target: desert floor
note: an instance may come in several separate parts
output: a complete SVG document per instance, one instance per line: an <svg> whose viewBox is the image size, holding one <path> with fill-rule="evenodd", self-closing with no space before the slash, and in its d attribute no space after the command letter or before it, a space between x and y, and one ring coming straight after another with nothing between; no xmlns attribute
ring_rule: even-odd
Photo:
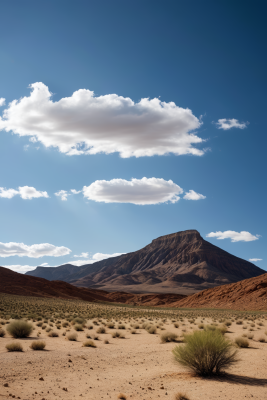
<svg viewBox="0 0 267 400"><path fill-rule="evenodd" d="M137 329L135 334L131 333L131 324L149 319L145 317L127 318L118 320L125 324L125 329L116 329L119 322L115 321L115 329L106 328L106 334L96 334L97 329L107 323L104 318L90 329L85 326L83 331L77 333L77 341L68 341L67 336L74 331L74 325L56 330L60 337L49 337L45 330L36 326L31 336L26 339L13 339L7 333L5 337L0 337L0 400L13 398L26 400L33 399L47 400L84 398L89 400L108 399L117 399L120 392L125 394L128 399L174 399L178 392L185 392L190 400L205 399L244 399L248 398L267 399L267 316L261 313L254 321L243 320L243 325L236 324L236 316L233 314L232 323L225 336L233 341L237 337L249 333L254 335L248 348L239 349L239 362L228 370L227 374L219 378L202 378L195 376L175 362L171 350L182 343L161 343L160 335L166 331L175 332L181 339L183 334L192 332L203 319L196 315L194 323L190 323L186 317L177 321L180 327L174 328L173 311L170 319L160 319L160 313L154 322L151 317L149 322L159 326L155 334L150 334L144 329ZM6 352L6 344L19 341L23 347L24 352ZM46 341L46 348L42 351L33 351L30 347L31 342L37 339ZM81 347L86 340L86 334L92 336L98 335L98 340L94 340L97 348ZM125 338L111 338L115 330L124 334ZM213 319L205 318L204 323L210 323ZM266 342L259 342L259 338L265 338ZM85 324L93 325L90 320ZM5 323L2 328L6 329ZM61 335L65 332L66 336Z"/></svg>

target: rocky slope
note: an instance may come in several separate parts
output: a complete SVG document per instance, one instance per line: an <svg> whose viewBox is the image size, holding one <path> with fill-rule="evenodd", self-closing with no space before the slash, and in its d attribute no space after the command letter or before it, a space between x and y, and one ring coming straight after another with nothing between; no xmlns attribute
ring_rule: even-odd
<svg viewBox="0 0 267 400"><path fill-rule="evenodd" d="M241 280L261 275L266 272L251 263L234 256L204 240L196 230L188 230L160 237L152 241L152 243L140 250L81 267L75 267L75 271L71 274L69 265L54 268L51 275L80 287L92 287L99 288L109 291L124 291L136 293L169 293L191 294L201 290L225 284L237 282ZM38 267L35 271L28 272L27 274L43 277L46 272L43 268Z"/></svg>

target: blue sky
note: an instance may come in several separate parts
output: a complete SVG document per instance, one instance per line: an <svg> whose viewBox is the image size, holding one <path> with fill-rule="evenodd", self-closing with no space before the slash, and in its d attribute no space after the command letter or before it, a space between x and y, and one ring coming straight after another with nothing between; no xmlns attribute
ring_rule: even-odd
<svg viewBox="0 0 267 400"><path fill-rule="evenodd" d="M1 225L0 264L21 272L42 264L54 266L68 262L87 263L110 254L134 251L143 247L156 237L187 229L196 229L210 242L243 259L262 259L254 263L267 271L266 220L266 29L266 1L236 1L102 1L10 1L1 3L0 52L1 83L0 88L0 117L0 217ZM54 194L65 190L66 200ZM193 201L191 189L199 195ZM72 189L81 192L73 195Z"/></svg>

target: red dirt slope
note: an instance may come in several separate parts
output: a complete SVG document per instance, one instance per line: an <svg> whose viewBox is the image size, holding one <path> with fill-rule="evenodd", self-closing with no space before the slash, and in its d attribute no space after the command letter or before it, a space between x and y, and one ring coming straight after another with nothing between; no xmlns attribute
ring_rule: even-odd
<svg viewBox="0 0 267 400"><path fill-rule="evenodd" d="M82 300L92 302L96 302L100 301L143 305L154 306L162 305L179 300L186 297L182 295L172 294L156 295L152 294L146 295L147 294L140 295L121 292L109 293L105 291L93 289L81 288L72 285L62 281L49 281L45 279L17 273L3 267L0 267L0 292L10 294L26 296L44 297L70 299Z"/></svg>
<svg viewBox="0 0 267 400"><path fill-rule="evenodd" d="M250 310L267 310L267 273L266 273L257 277L244 280L236 283L225 285L210 289L205 290L173 303L168 306L172 307L206 308L222 308L227 309Z"/></svg>

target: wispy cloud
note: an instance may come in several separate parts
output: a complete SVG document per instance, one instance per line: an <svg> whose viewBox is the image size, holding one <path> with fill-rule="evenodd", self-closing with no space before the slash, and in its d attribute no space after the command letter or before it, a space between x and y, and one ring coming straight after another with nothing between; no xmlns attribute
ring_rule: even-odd
<svg viewBox="0 0 267 400"><path fill-rule="evenodd" d="M194 190L189 190L189 192L188 192L182 197L186 200L197 200L204 199L207 197L203 195L195 192Z"/></svg>
<svg viewBox="0 0 267 400"><path fill-rule="evenodd" d="M236 242L243 241L247 242L251 241L258 240L259 236L260 235L253 235L250 233L246 231L237 232L228 230L228 231L221 232L221 231L216 232L212 232L206 235L206 237L214 237L220 240L227 239L231 239L232 242Z"/></svg>
<svg viewBox="0 0 267 400"><path fill-rule="evenodd" d="M261 260L263 259L256 258L252 258L248 260L251 262L263 261Z"/></svg>
<svg viewBox="0 0 267 400"><path fill-rule="evenodd" d="M18 190L14 189L8 189L1 187L0 188L0 197L10 199L17 195L19 195L22 199L26 200L30 200L34 198L38 198L43 197L47 198L49 197L47 192L45 191L39 191L32 187L26 186L22 186L24 187L19 187Z"/></svg>
<svg viewBox="0 0 267 400"><path fill-rule="evenodd" d="M4 243L0 242L0 257L4 257L4 258L12 256L16 256L23 257L25 256L33 258L39 258L45 256L51 256L55 257L64 256L70 254L71 250L69 248L62 246L58 247L48 243L36 244L31 245L27 245L23 243L18 243L14 242Z"/></svg>
<svg viewBox="0 0 267 400"><path fill-rule="evenodd" d="M201 120L194 116L190 109L177 106L174 102L165 103L156 98L152 99L144 98L137 103L128 97L123 97L116 94L110 94L96 97L93 91L81 89L73 93L71 97L63 98L56 103L51 100L52 95L47 86L40 82L30 85L31 91L29 96L10 102L8 107L3 111L3 118L0 117L0 129L23 136L28 136L37 140L47 147L52 146L58 148L60 152L70 155L106 153L107 154L118 152L123 158L162 155L170 153L177 155L191 154L199 156L204 155L204 151L195 146L204 142L195 132L202 124Z"/></svg>
<svg viewBox="0 0 267 400"><path fill-rule="evenodd" d="M217 123L216 124L218 128L219 129L228 130L232 128L237 128L242 129L246 128L249 123L249 122L240 123L237 119L229 119L223 118L225 119L219 119Z"/></svg>

